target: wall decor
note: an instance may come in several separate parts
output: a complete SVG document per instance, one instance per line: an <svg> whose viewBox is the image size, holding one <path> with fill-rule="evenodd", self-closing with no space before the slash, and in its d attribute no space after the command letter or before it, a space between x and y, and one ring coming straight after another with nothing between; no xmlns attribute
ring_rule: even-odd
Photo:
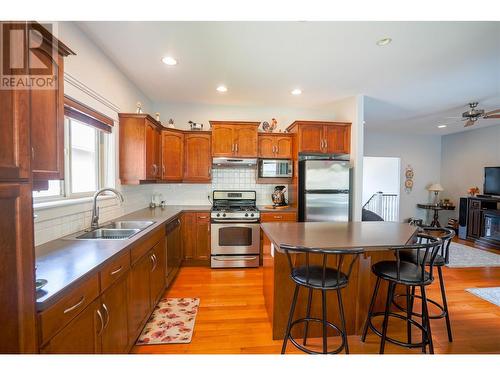
<svg viewBox="0 0 500 375"><path fill-rule="evenodd" d="M413 168L409 165L408 165L405 170L405 184L404 182L405 187L405 191L409 194L412 190L414 184L413 180L414 176L414 172Z"/></svg>
<svg viewBox="0 0 500 375"><path fill-rule="evenodd" d="M136 105L136 113L139 114L143 113L142 108L142 104L141 102L137 102Z"/></svg>
<svg viewBox="0 0 500 375"><path fill-rule="evenodd" d="M168 128L175 128L174 121L171 117L168 121Z"/></svg>
<svg viewBox="0 0 500 375"><path fill-rule="evenodd" d="M160 113L158 112L155 113L156 121L157 121L161 123L160 120Z"/></svg>
<svg viewBox="0 0 500 375"><path fill-rule="evenodd" d="M190 130L194 130L199 131L203 130L203 124L201 123L196 123L192 121L187 122L190 124Z"/></svg>

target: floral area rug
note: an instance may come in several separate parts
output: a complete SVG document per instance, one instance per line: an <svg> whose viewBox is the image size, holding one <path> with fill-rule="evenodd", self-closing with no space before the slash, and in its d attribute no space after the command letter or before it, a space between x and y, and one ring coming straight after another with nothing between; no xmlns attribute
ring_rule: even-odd
<svg viewBox="0 0 500 375"><path fill-rule="evenodd" d="M144 329L136 343L138 345L161 344L190 343L192 338L196 316L198 311L199 303L199 298L168 298L160 300Z"/></svg>

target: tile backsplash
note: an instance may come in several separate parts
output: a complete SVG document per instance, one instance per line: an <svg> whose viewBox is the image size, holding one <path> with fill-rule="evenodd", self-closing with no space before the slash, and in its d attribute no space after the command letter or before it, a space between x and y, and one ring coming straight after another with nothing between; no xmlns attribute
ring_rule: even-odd
<svg viewBox="0 0 500 375"><path fill-rule="evenodd" d="M153 194L161 195L161 199L165 200L168 205L211 205L207 196L211 196L212 190L255 190L257 194L257 205L264 205L272 204L271 195L276 184L256 184L256 170L247 168L228 168L226 169L212 169L212 184L162 184L131 186L118 186L124 195L125 199L124 203L119 204L117 199L107 199L99 202L100 212L100 221L104 222L134 211L147 207ZM84 229L90 226L92 203L88 201L80 204L40 209L35 209L38 216L35 220L35 246L39 245Z"/></svg>

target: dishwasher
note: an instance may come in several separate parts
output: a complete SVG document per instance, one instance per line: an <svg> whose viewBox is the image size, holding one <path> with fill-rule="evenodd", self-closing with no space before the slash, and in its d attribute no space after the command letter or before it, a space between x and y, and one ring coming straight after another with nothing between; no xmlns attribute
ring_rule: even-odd
<svg viewBox="0 0 500 375"><path fill-rule="evenodd" d="M181 220L177 217L172 221L166 224L166 249L167 253L166 262L166 273L167 285L168 287L175 277L180 267L182 260L181 235Z"/></svg>

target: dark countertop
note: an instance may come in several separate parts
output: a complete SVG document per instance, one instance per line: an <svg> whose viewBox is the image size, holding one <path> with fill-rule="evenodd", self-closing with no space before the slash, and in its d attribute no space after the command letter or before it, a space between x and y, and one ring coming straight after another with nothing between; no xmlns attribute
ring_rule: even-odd
<svg viewBox="0 0 500 375"><path fill-rule="evenodd" d="M281 244L310 247L345 249L363 247L366 251L385 250L389 247L404 245L410 241L418 229L418 227L403 223L387 222L353 222L337 223L331 222L327 223L321 222L276 222L272 223L261 223L261 228L273 244L274 243L278 248L278 252Z"/></svg>
<svg viewBox="0 0 500 375"><path fill-rule="evenodd" d="M210 211L211 205L201 206L188 205L184 206L169 206L165 208L143 209L112 220L148 220L156 222L131 238L122 240L85 240L57 239L36 247L36 252L45 254L36 258L37 271L35 276L39 279L44 279L48 281L47 285L37 292L36 297L37 310L43 310L57 299L59 292L66 288L92 271L96 271L108 260L120 252L129 248L137 241L154 230L177 217L180 213L190 211Z"/></svg>
<svg viewBox="0 0 500 375"><path fill-rule="evenodd" d="M290 206L286 208L277 209L267 208L263 205L258 205L257 208L262 212L272 212L276 213L281 212L297 212L297 207L292 207Z"/></svg>

